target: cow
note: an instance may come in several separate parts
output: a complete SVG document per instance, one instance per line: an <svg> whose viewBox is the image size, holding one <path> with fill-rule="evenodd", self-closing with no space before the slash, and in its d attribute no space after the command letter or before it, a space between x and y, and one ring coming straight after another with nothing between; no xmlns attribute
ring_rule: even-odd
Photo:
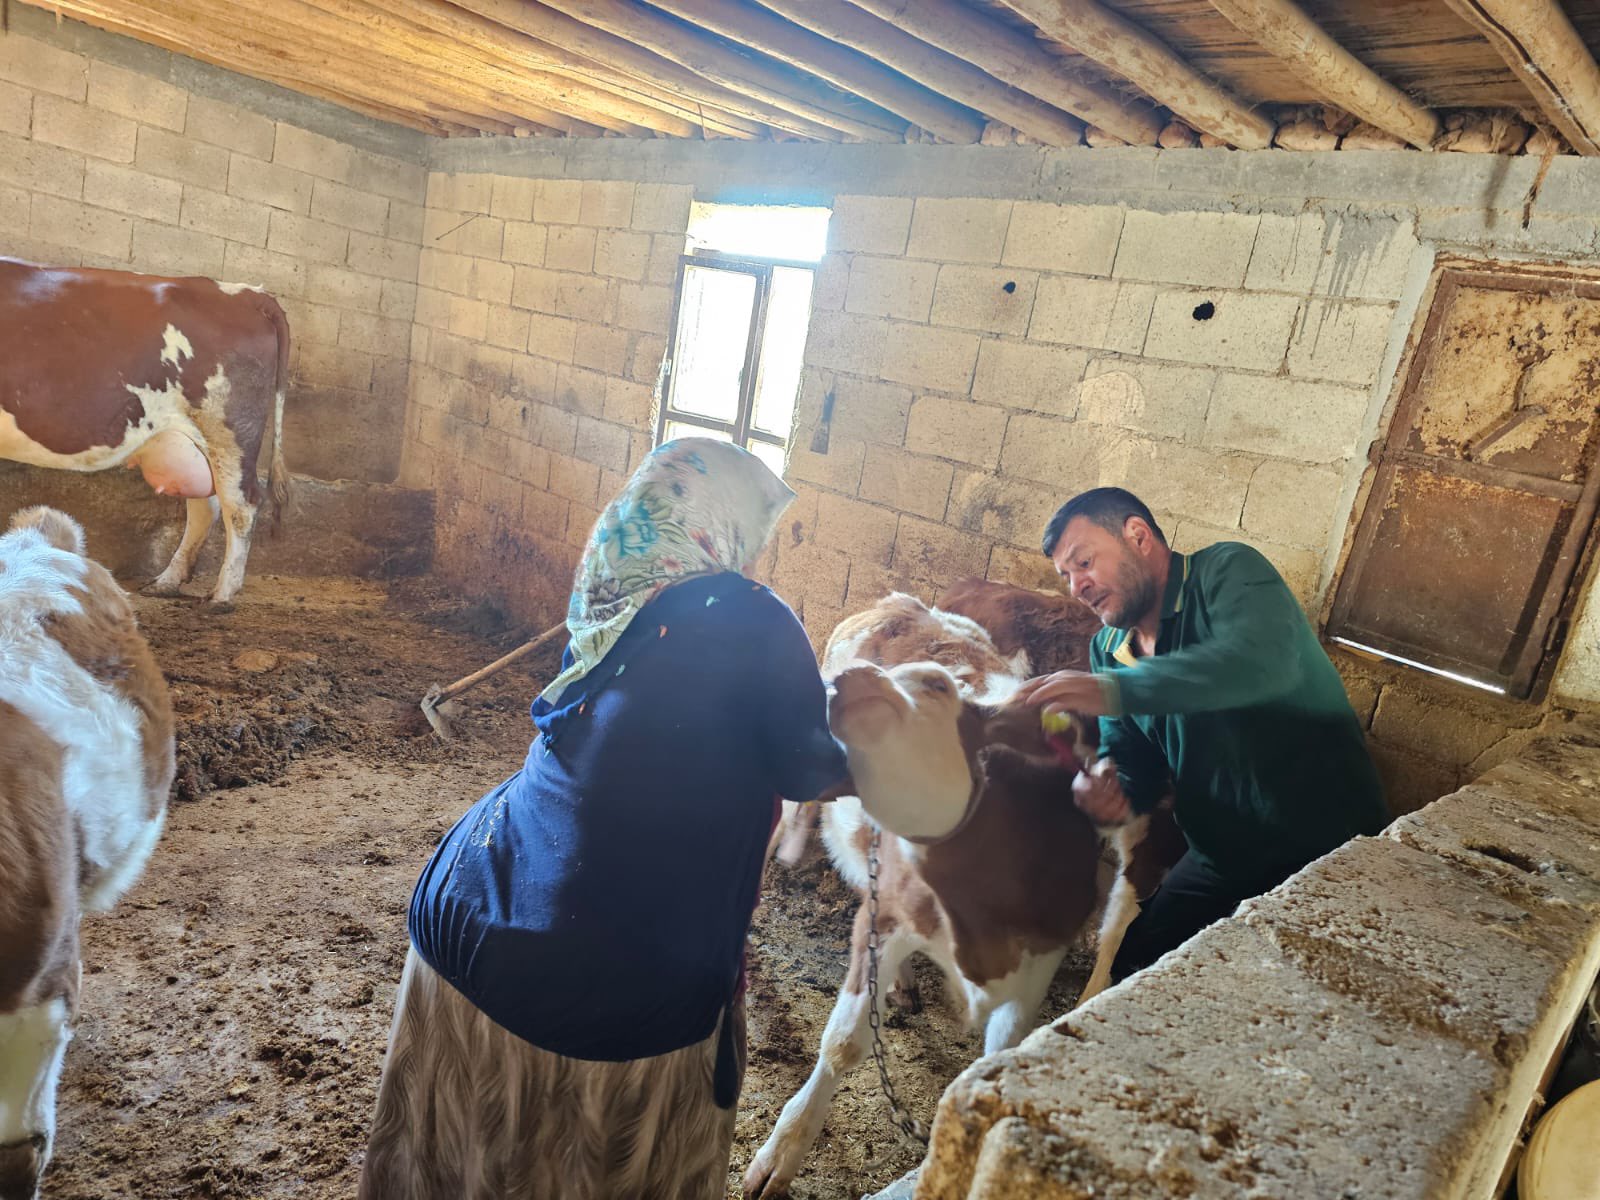
<svg viewBox="0 0 1600 1200"><path fill-rule="evenodd" d="M1102 898L1105 902L1095 968L1079 1003L1104 988L1124 929L1185 846L1167 807L1112 831L1098 831L1071 801L1071 783L1078 769L1105 770L1113 764L1095 757L1096 722L1073 717L1069 732L1049 736L1035 711L1005 703L1031 674L1084 666L1097 618L1072 598L970 579L947 589L935 609L898 592L839 624L825 647L822 670L829 681L829 724L848 752L853 796L785 810L780 858L793 860L806 813L821 809L822 838L837 869L864 896L855 916L849 968L809 1080L789 1102L744 1176L746 1197L783 1195L819 1133L839 1081L860 1062L870 1044L867 985L869 848L879 830L879 976L913 1004L908 958L922 951L944 971L950 995L964 998L968 1023L982 1029L985 1054L1014 1046L1033 1026L1056 969ZM1102 841L1108 835L1116 852L1113 880L1101 877Z"/></svg>
<svg viewBox="0 0 1600 1200"><path fill-rule="evenodd" d="M77 1006L82 971L78 940L81 913L107 910L136 881L159 838L176 766L173 713L165 680L136 624L129 599L104 567L84 557L84 532L71 518L51 508L30 508L16 514L0 542L0 1113L0 1200L33 1200L53 1149L56 1089Z"/></svg>
<svg viewBox="0 0 1600 1200"><path fill-rule="evenodd" d="M186 498L185 531L170 561L146 590L172 596L189 577L220 508L226 538L223 563L210 598L212 605L228 605L242 585L255 519L264 498L256 469L269 422L273 436L267 486L274 525L287 502L289 481L281 450L282 414L290 348L287 318L276 300L257 288L196 278L165 278L108 270L50 268L0 257L0 459L86 472L137 466L157 493Z"/></svg>

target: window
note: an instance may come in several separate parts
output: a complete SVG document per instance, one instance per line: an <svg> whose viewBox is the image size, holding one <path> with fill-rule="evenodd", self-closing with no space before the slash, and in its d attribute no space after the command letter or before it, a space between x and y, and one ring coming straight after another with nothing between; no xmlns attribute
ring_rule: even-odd
<svg viewBox="0 0 1600 1200"><path fill-rule="evenodd" d="M664 373L657 443L683 436L703 436L732 441L750 450L781 476L799 388L816 262L823 252L829 210L696 204L692 210L688 234L690 250L680 261L677 308Z"/></svg>
<svg viewBox="0 0 1600 1200"><path fill-rule="evenodd" d="M1328 632L1340 644L1499 694L1527 698L1552 667L1561 646L1600 491L1594 383L1600 380L1600 281L1539 269L1451 263L1440 268L1386 440L1377 451L1374 480L1332 608Z"/></svg>

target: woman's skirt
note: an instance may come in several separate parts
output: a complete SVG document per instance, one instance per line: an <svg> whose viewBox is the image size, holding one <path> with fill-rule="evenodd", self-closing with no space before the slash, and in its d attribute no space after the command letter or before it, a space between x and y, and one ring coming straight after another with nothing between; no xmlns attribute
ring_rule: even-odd
<svg viewBox="0 0 1600 1200"><path fill-rule="evenodd" d="M721 1200L724 1195L735 1119L735 1107L718 1108L712 1095L719 1030L703 1042L657 1057L621 1062L596 1062L567 1058L538 1049L490 1020L411 951L405 963L358 1200ZM731 1023L740 1085L745 1062L745 1020L742 994L723 1017Z"/></svg>

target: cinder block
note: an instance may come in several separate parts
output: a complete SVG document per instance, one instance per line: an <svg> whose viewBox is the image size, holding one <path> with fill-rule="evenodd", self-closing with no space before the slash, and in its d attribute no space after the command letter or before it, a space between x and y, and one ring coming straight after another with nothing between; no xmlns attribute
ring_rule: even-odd
<svg viewBox="0 0 1600 1200"><path fill-rule="evenodd" d="M814 273L811 298L812 311L839 311L843 309L848 291L849 278L854 256L846 254L828 254L818 265Z"/></svg>
<svg viewBox="0 0 1600 1200"><path fill-rule="evenodd" d="M926 323L932 307L934 292L940 269L938 264L912 261L899 258L880 258L857 254L851 262L844 304L845 311L880 317L891 317Z"/></svg>
<svg viewBox="0 0 1600 1200"><path fill-rule="evenodd" d="M585 226L551 227L546 245L545 265L551 269L588 274L594 269L596 230Z"/></svg>
<svg viewBox="0 0 1600 1200"><path fill-rule="evenodd" d="M227 243L225 248L224 275L226 281L262 287L275 295L301 296L306 294L307 276L307 263L289 256L235 243Z"/></svg>
<svg viewBox="0 0 1600 1200"><path fill-rule="evenodd" d="M636 339L628 377L633 380L653 385L658 381L666 353L666 341L664 337L642 336Z"/></svg>
<svg viewBox="0 0 1600 1200"><path fill-rule="evenodd" d="M1036 202L1018 202L1014 208L1004 246L1002 262L1007 265L1084 275L1107 276L1111 274L1123 221L1123 209L1109 206L1062 205Z"/></svg>
<svg viewBox="0 0 1600 1200"><path fill-rule="evenodd" d="M299 373L303 380L316 385L346 388L365 393L370 387L373 361L370 354L339 347L332 347L307 343L299 348Z"/></svg>
<svg viewBox="0 0 1600 1200"><path fill-rule="evenodd" d="M84 56L68 52L34 39L13 32L0 38L0 77L22 87L80 102L87 98L88 61Z"/></svg>
<svg viewBox="0 0 1600 1200"><path fill-rule="evenodd" d="M449 332L457 336L476 342L486 340L488 307L486 302L452 295L449 302L450 315Z"/></svg>
<svg viewBox="0 0 1600 1200"><path fill-rule="evenodd" d="M267 246L271 250L312 261L344 266L350 234L345 229L279 210L272 210Z"/></svg>
<svg viewBox="0 0 1600 1200"><path fill-rule="evenodd" d="M386 233L389 202L387 198L360 191L323 179L317 179L313 187L311 216L320 221L379 236Z"/></svg>
<svg viewBox="0 0 1600 1200"><path fill-rule="evenodd" d="M1314 463L1341 463L1355 454L1370 400L1367 390L1328 384L1307 383L1281 378L1224 374L1214 386L1203 438L1206 445Z"/></svg>
<svg viewBox="0 0 1600 1200"><path fill-rule="evenodd" d="M1137 354L1144 346L1156 297L1155 288L1141 284L1063 276L1045 276L1040 280L1029 329L1030 339Z"/></svg>
<svg viewBox="0 0 1600 1200"><path fill-rule="evenodd" d="M576 448L577 456L582 460L593 463L603 469L620 472L627 470L630 430L623 426L613 424L587 416L579 418Z"/></svg>
<svg viewBox="0 0 1600 1200"><path fill-rule="evenodd" d="M304 173L235 153L232 158L227 178L227 191L237 198L260 203L302 216L309 214L313 191L314 179Z"/></svg>
<svg viewBox="0 0 1600 1200"><path fill-rule="evenodd" d="M1391 686L1383 690L1373 715L1371 731L1375 738L1453 767L1465 768L1508 734L1507 714L1465 702L1457 704L1443 703L1438 695L1428 695L1403 687Z"/></svg>
<svg viewBox="0 0 1600 1200"><path fill-rule="evenodd" d="M184 193L180 224L187 229L258 247L267 245L270 215L275 211L264 205L194 187L186 187Z"/></svg>
<svg viewBox="0 0 1600 1200"><path fill-rule="evenodd" d="M319 178L341 183L350 183L354 151L352 147L322 135L282 122L278 122L273 158L276 164L294 169Z"/></svg>
<svg viewBox="0 0 1600 1200"><path fill-rule="evenodd" d="M554 456L559 455L570 457L575 454L577 423L577 414L551 404L542 409L539 415L538 430L539 445L552 452L551 477L551 491L568 496L557 484L557 463ZM580 464L584 469L592 470L593 486L596 490L589 499L581 502L593 504L598 487L598 469L591 464ZM555 391L552 386L552 400Z"/></svg>
<svg viewBox="0 0 1600 1200"><path fill-rule="evenodd" d="M593 269L596 274L634 281L642 281L647 271L652 238L648 234L618 229L600 230L595 240L593 259Z"/></svg>
<svg viewBox="0 0 1600 1200"><path fill-rule="evenodd" d="M545 261L548 228L541 224L519 221L508 221L504 227L502 257L508 263L533 266L543 266Z"/></svg>
<svg viewBox="0 0 1600 1200"><path fill-rule="evenodd" d="M820 546L846 552L863 560L885 566L889 564L893 552L899 514L893 510L828 493L822 493L817 496L818 510L813 540Z"/></svg>
<svg viewBox="0 0 1600 1200"><path fill-rule="evenodd" d="M31 197L29 192L6 186L0 186L0 228L27 229L29 221Z"/></svg>
<svg viewBox="0 0 1600 1200"><path fill-rule="evenodd" d="M927 581L946 581L970 576L981 578L987 573L990 543L985 539L907 514L900 520L891 568L917 579Z"/></svg>
<svg viewBox="0 0 1600 1200"><path fill-rule="evenodd" d="M514 267L510 264L484 259L474 259L472 263L472 275L471 294L476 298L499 304L509 304L512 296L514 277Z"/></svg>
<svg viewBox="0 0 1600 1200"><path fill-rule="evenodd" d="M1321 380L1360 385L1372 383L1376 378L1387 349L1394 312L1390 306L1316 300L1307 302L1294 329L1288 352L1288 373L1299 378Z"/></svg>
<svg viewBox="0 0 1600 1200"><path fill-rule="evenodd" d="M460 253L479 258L500 259L503 253L503 241L504 223L501 219L479 215L473 218L461 227L457 235L457 248Z"/></svg>
<svg viewBox="0 0 1600 1200"><path fill-rule="evenodd" d="M582 185L579 220L584 225L599 227L616 227L625 228L631 224L635 185L630 182L606 181L586 181Z"/></svg>
<svg viewBox="0 0 1600 1200"><path fill-rule="evenodd" d="M992 581L1037 590L1053 592L1064 592L1068 589L1050 561L1040 551L1043 529L1042 525L1039 530L1040 537L1030 544L1019 543L1020 548L996 544L991 554L988 578Z"/></svg>
<svg viewBox="0 0 1600 1200"><path fill-rule="evenodd" d="M885 320L840 313L814 313L806 343L805 360L806 365L850 372L869 377L880 375L887 342L897 327Z"/></svg>
<svg viewBox="0 0 1600 1200"><path fill-rule="evenodd" d="M653 284L674 285L677 281L679 269L686 245L686 239L683 235L658 234L653 237L650 259L645 280Z"/></svg>
<svg viewBox="0 0 1600 1200"><path fill-rule="evenodd" d="M135 73L99 60L89 62L87 99L90 106L145 124L158 126L176 132L184 132L189 92L146 75Z"/></svg>
<svg viewBox="0 0 1600 1200"><path fill-rule="evenodd" d="M828 231L828 253L851 252L896 256L903 255L907 249L914 203L912 199L860 196L840 196L835 198Z"/></svg>
<svg viewBox="0 0 1600 1200"><path fill-rule="evenodd" d="M653 430L652 416L655 405L653 390L648 384L634 382L630 380L611 378L606 381L603 416L606 421L635 430Z"/></svg>
<svg viewBox="0 0 1600 1200"><path fill-rule="evenodd" d="M285 296L279 299L289 323L292 342L315 342L327 345L338 345L341 310L331 306L315 303L296 297Z"/></svg>
<svg viewBox="0 0 1600 1200"><path fill-rule="evenodd" d="M608 325L598 325L579 322L573 357L574 365L599 371L610 376L620 377L625 373L632 335L628 331Z"/></svg>
<svg viewBox="0 0 1600 1200"><path fill-rule="evenodd" d="M81 155L28 140L0 134L0 181L28 190L73 199L82 198L85 174L85 160Z"/></svg>
<svg viewBox="0 0 1600 1200"><path fill-rule="evenodd" d="M634 229L655 233L682 233L687 227L694 190L691 185L641 183L636 186L631 223Z"/></svg>
<svg viewBox="0 0 1600 1200"><path fill-rule="evenodd" d="M419 284L460 295L470 295L473 260L463 255L424 248L420 251L418 279Z"/></svg>
<svg viewBox="0 0 1600 1200"><path fill-rule="evenodd" d="M671 288L629 283L619 285L617 297L616 324L625 329L664 335L670 330L674 294Z"/></svg>
<svg viewBox="0 0 1600 1200"><path fill-rule="evenodd" d="M490 215L509 221L532 222L534 203L539 181L531 178L496 176L492 180Z"/></svg>
<svg viewBox="0 0 1600 1200"><path fill-rule="evenodd" d="M944 519L955 469L947 462L921 456L890 447L868 444L860 489L861 498L897 510L936 520Z"/></svg>
<svg viewBox="0 0 1600 1200"><path fill-rule="evenodd" d="M29 137L31 132L33 93L29 90L0 80L0 134L9 134L21 138Z"/></svg>
<svg viewBox="0 0 1600 1200"><path fill-rule="evenodd" d="M974 335L925 326L889 324L889 343L883 349L881 376L888 380L964 395L970 390L979 339Z"/></svg>
<svg viewBox="0 0 1600 1200"><path fill-rule="evenodd" d="M595 322L606 322L609 318L609 285L606 280L596 277L576 275L563 275L558 281L556 299L556 314L574 319Z"/></svg>
<svg viewBox="0 0 1600 1200"><path fill-rule="evenodd" d="M340 267L315 263L309 266L307 295L310 300L344 309L371 314L380 313L382 308L382 280Z"/></svg>
<svg viewBox="0 0 1600 1200"><path fill-rule="evenodd" d="M353 350L362 351L380 358L403 358L409 353L409 324L365 313L347 312L342 316L337 344Z"/></svg>
<svg viewBox="0 0 1600 1200"><path fill-rule="evenodd" d="M409 244L420 244L423 234L426 210L419 206L391 199L384 233L389 239L405 242Z"/></svg>
<svg viewBox="0 0 1600 1200"><path fill-rule="evenodd" d="M564 318L535 313L531 316L527 348L529 353L562 363L570 363L573 359L577 330L577 322Z"/></svg>
<svg viewBox="0 0 1600 1200"><path fill-rule="evenodd" d="M491 345L515 351L524 351L527 347L529 328L529 313L501 304L491 304L488 313L486 339Z"/></svg>
<svg viewBox="0 0 1600 1200"><path fill-rule="evenodd" d="M980 345L972 392L973 398L988 403L1068 417L1073 416L1078 406L1078 382L1082 377L1089 357L1088 351L1035 343L985 339Z"/></svg>
<svg viewBox="0 0 1600 1200"><path fill-rule="evenodd" d="M408 282L416 279L419 267L420 249L418 245L387 238L381 238L357 232L351 232L348 239L347 264L355 270L395 281Z"/></svg>
<svg viewBox="0 0 1600 1200"><path fill-rule="evenodd" d="M151 273L184 277L195 276L217 279L224 273L226 243L221 238L208 234L140 220L135 222L132 239L131 262L135 270Z"/></svg>
<svg viewBox="0 0 1600 1200"><path fill-rule="evenodd" d="M560 273L550 270L532 267L518 266L514 269L514 279L512 303L517 306L537 312L550 313L555 312L557 288L562 277Z"/></svg>
<svg viewBox="0 0 1600 1200"><path fill-rule="evenodd" d="M356 190L385 196L390 199L413 205L423 205L426 193L427 172L421 165L360 150L352 150L348 178L343 181Z"/></svg>
<svg viewBox="0 0 1600 1200"><path fill-rule="evenodd" d="M856 494L862 476L865 446L861 441L838 438L831 439L826 453L816 453L809 449L812 428L800 428L791 442L785 479L809 483L848 495Z"/></svg>
<svg viewBox="0 0 1600 1200"><path fill-rule="evenodd" d="M86 163L83 187L83 200L92 205L169 224L177 224L182 200L182 184L97 160L91 160Z"/></svg>
<svg viewBox="0 0 1600 1200"><path fill-rule="evenodd" d="M1334 520L1344 480L1343 472L1269 459L1262 463L1252 476L1242 516L1242 528L1248 533L1292 546L1322 550L1334 539Z"/></svg>
<svg viewBox="0 0 1600 1200"><path fill-rule="evenodd" d="M1168 366L1131 359L1101 358L1088 365L1085 379L1078 390L1077 415L1079 420L1125 428L1158 438L1172 438L1192 442L1200 442L1216 373L1210 369Z"/></svg>
<svg viewBox="0 0 1600 1200"><path fill-rule="evenodd" d="M1009 413L1005 409L978 404L969 400L923 395L914 402L909 417L905 442L906 448L913 451L990 467L998 465Z"/></svg>
<svg viewBox="0 0 1600 1200"><path fill-rule="evenodd" d="M978 471L965 470L956 472L948 506L947 522L953 526L1004 545L1038 551L1043 531L1053 513L1072 494L1061 485L1051 486ZM1038 554L1042 569L1054 574L1048 561Z"/></svg>
<svg viewBox="0 0 1600 1200"><path fill-rule="evenodd" d="M1188 516L1222 528L1237 528L1249 482L1258 463L1256 459L1167 442L1130 439L1126 446L1126 463L1120 478L1102 476L1101 483L1116 483L1138 494L1154 511Z"/></svg>
<svg viewBox="0 0 1600 1200"><path fill-rule="evenodd" d="M576 180L540 179L535 198L534 220L543 223L576 224L580 219L584 184Z"/></svg>
<svg viewBox="0 0 1600 1200"><path fill-rule="evenodd" d="M1071 494L1112 481L1120 485L1128 467L1131 439L1126 435L1082 422L1019 413L1013 414L1005 430L1003 451L998 460L1002 474L1070 489Z"/></svg>
<svg viewBox="0 0 1600 1200"><path fill-rule="evenodd" d="M821 414L825 392L831 389L834 399L830 435L850 440L860 440L872 445L898 447L904 443L913 394L909 388L842 375L826 380L814 372L808 372L802 384L802 407L810 414Z"/></svg>
<svg viewBox="0 0 1600 1200"><path fill-rule="evenodd" d="M1113 272L1114 277L1154 282L1228 288L1243 286L1260 220L1258 215L1207 212L1161 213L1130 211L1125 218Z"/></svg>
<svg viewBox="0 0 1600 1200"><path fill-rule="evenodd" d="M545 404L553 403L557 364L548 360L533 357L525 353L513 356L512 377L512 391L519 399ZM532 436L537 437L538 425L531 426Z"/></svg>
<svg viewBox="0 0 1600 1200"><path fill-rule="evenodd" d="M558 364L555 399L558 406L583 416L599 418L604 407L606 376L598 372L568 364Z"/></svg>
<svg viewBox="0 0 1600 1200"><path fill-rule="evenodd" d="M134 162L143 171L215 191L229 191L230 156L227 150L163 130L139 126Z"/></svg>
<svg viewBox="0 0 1600 1200"><path fill-rule="evenodd" d="M33 136L37 141L117 163L134 162L138 126L135 122L88 106L50 95L39 95L34 103Z"/></svg>
<svg viewBox="0 0 1600 1200"><path fill-rule="evenodd" d="M430 209L449 209L464 213L489 214L492 206L493 176L469 173L433 173L428 176L426 191L426 207Z"/></svg>
<svg viewBox="0 0 1600 1200"><path fill-rule="evenodd" d="M1230 292L1163 291L1157 296L1144 347L1145 357L1252 370L1275 371L1282 365L1301 302L1297 297Z"/></svg>
<svg viewBox="0 0 1600 1200"><path fill-rule="evenodd" d="M947 265L940 268L934 297L931 321L934 325L1006 334L1022 335L1027 331L1033 307L1038 278L1034 273L1005 268L970 267Z"/></svg>
<svg viewBox="0 0 1600 1200"><path fill-rule="evenodd" d="M188 102L186 119L183 131L188 138L224 148L260 160L271 160L276 137L276 125L273 121L235 105L197 95L191 95Z"/></svg>
<svg viewBox="0 0 1600 1200"><path fill-rule="evenodd" d="M964 262L994 265L1000 262L1013 207L1010 201L979 199L923 199L916 200L906 254L910 257L945 262Z"/></svg>
<svg viewBox="0 0 1600 1200"><path fill-rule="evenodd" d="M132 221L127 217L53 196L35 195L32 200L28 230L30 238L77 251L127 261L131 249Z"/></svg>

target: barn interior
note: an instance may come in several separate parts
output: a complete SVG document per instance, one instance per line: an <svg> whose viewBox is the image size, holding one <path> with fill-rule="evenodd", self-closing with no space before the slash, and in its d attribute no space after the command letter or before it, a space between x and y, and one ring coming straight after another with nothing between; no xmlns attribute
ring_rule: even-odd
<svg viewBox="0 0 1600 1200"><path fill-rule="evenodd" d="M1600 3L1576 0L362 0L16 0L0 37L0 256L260 285L281 302L293 335L282 445L295 487L280 530L256 537L239 603L220 613L201 604L221 559L215 534L185 598L137 600L179 714L179 775L168 835L130 901L85 927L84 1017L63 1079L60 1145L47 1196L343 1197L353 1193L404 948L408 890L440 834L527 751L529 702L557 668L556 645L464 694L446 742L422 718L417 701L562 620L578 556L603 507L656 443L689 433L739 441L780 471L798 496L759 570L821 646L837 622L896 589L931 602L964 577L1059 590L1038 539L1052 511L1077 490L1114 483L1144 497L1181 553L1231 539L1264 552L1296 592L1346 684L1399 823L1386 848L1474 873L1466 892L1397 863L1337 865L1233 937L1237 956L1354 890L1406 912L1373 937L1422 940L1366 986L1403 993L1477 944L1449 922L1491 892L1505 924L1566 906L1538 961L1507 964L1491 987L1383 1010L1415 1066L1439 1040L1499 1066L1469 1077L1475 1099L1418 1141L1404 1181L1419 1195L1499 1195L1600 965L1600 609L1592 572L1600 408L1600 96ZM1058 1042L1029 1041L1012 1091L962 1075L982 1046L936 1003L890 1019L889 1060L903 1101L939 1128L919 1196L1077 1195L1093 1173L1061 1098L1078 1086L1063 1046L1095 1040L1067 1015L1089 966L1072 956L1045 1005ZM843 971L855 896L815 846L797 868L771 867L752 939L751 1057L728 1192L807 1073ZM84 522L91 554L136 588L172 557L184 510L127 470L77 474L0 461L0 517L46 502ZM925 1149L894 1132L870 1065L847 1081L792 1195L820 1200L878 1192L924 1163ZM1107 997L1174 1037L1158 1005L1239 988L1223 944L1180 966L1167 1000ZM1359 946L1310 973L1356 1011L1385 1009L1355 985ZM1284 1194L1330 1194L1299 1167L1253 1163ZM1113 1088L1126 1059L1098 1043L1094 1078Z"/></svg>

